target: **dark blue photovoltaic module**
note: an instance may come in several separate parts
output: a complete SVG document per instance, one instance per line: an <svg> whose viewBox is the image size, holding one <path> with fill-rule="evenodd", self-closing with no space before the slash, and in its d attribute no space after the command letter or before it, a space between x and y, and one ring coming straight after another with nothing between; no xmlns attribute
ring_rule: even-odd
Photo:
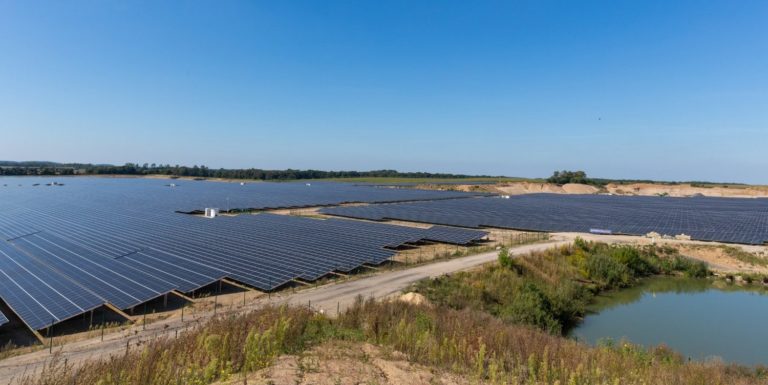
<svg viewBox="0 0 768 385"><path fill-rule="evenodd" d="M211 219L181 212L200 212L209 207L227 210L315 206L352 202L398 202L429 199L459 199L477 196L464 193L387 188L336 183L254 183L250 184L182 181L144 179L68 178L64 186L46 187L42 178L3 178L10 181L0 191L0 297L30 328L38 330L107 304L125 311L174 291L188 293L226 278L266 291L273 290L296 279L316 280L334 271L349 272L365 264L379 265L397 254L393 249L408 243L430 241L464 245L480 240L488 234L483 231L443 227L419 228L334 218L325 220L263 213L255 215L221 216Z"/></svg>
<svg viewBox="0 0 768 385"><path fill-rule="evenodd" d="M686 198L589 195L531 194L502 199L493 197L361 206L325 208L320 212L338 216L374 220L392 219L472 228L489 227L548 232L590 232L596 229L603 233L643 235L653 232L671 236L685 234L696 240L760 245L768 241L768 199L711 198L701 197Z"/></svg>

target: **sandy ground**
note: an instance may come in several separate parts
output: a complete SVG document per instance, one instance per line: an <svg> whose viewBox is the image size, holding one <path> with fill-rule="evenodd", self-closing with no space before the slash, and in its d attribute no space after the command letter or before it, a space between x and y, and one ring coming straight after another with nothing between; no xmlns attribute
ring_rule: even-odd
<svg viewBox="0 0 768 385"><path fill-rule="evenodd" d="M663 195L675 197L708 196L713 197L760 198L768 198L768 186L724 185L713 185L705 187L695 186L688 184L637 183L629 184L608 184L603 188L581 184L566 184L562 186L548 183L534 182L507 182L498 184L484 185L436 185L424 184L417 188L428 189L453 190L473 192L487 192L508 195L517 195L537 193L578 194L604 194L650 196L656 196Z"/></svg>
<svg viewBox="0 0 768 385"><path fill-rule="evenodd" d="M298 355L285 355L278 358L270 367L247 375L241 374L213 385L237 385L245 383L256 385L346 385L369 384L392 385L410 384L415 385L450 385L477 384L478 382L463 377L410 362L405 354L388 348L360 342L342 341L329 341ZM416 293L407 293L397 298L399 300L415 304L429 304L425 297Z"/></svg>
<svg viewBox="0 0 768 385"><path fill-rule="evenodd" d="M745 198L768 197L768 186L739 186L717 185L710 187L696 187L689 184L670 185L643 183L637 183L635 184L622 185L610 184L606 186L606 190L610 193L621 195L643 195L648 196L664 194L675 197L684 197L698 195L714 197L736 197Z"/></svg>
<svg viewBox="0 0 768 385"><path fill-rule="evenodd" d="M348 385L369 384L392 385L451 385L476 384L477 382L444 372L437 372L425 366L409 362L405 354L365 343L335 341L325 343L299 355L287 355L279 357L273 365L247 376L247 385ZM245 383L241 374L232 379L214 385L239 385Z"/></svg>
<svg viewBox="0 0 768 385"><path fill-rule="evenodd" d="M522 182L518 183L501 184L495 187L500 193L508 195L516 195L534 193L547 193L570 194L594 194L600 191L598 188L593 186L578 184L567 184L560 186L547 183L538 183Z"/></svg>
<svg viewBox="0 0 768 385"><path fill-rule="evenodd" d="M599 188L592 186L580 184L566 184L561 186L549 183L533 182L504 182L496 184L483 184L479 185L467 184L451 185L429 184L423 184L416 186L416 188L425 189L448 190L471 192L487 192L506 195L518 195L536 193L582 194L594 194L600 192Z"/></svg>

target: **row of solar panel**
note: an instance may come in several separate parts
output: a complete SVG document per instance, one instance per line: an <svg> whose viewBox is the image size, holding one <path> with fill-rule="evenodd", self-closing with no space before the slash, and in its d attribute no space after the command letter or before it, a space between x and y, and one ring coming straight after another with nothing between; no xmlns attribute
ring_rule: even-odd
<svg viewBox="0 0 768 385"><path fill-rule="evenodd" d="M150 210L169 212L173 211L190 212L202 211L209 207L225 210L266 209L334 205L353 202L375 203L380 202L395 202L472 197L483 194L451 191L424 190L382 187L329 182L309 183L231 183L200 181L173 181L154 179L67 178L64 188L28 187L32 184L51 181L44 178L3 178L11 186L17 186L17 182L23 186L0 189L0 194L14 200L21 200L33 203L41 200L56 199L62 195L68 195L69 199L113 206L117 209L135 206Z"/></svg>
<svg viewBox="0 0 768 385"><path fill-rule="evenodd" d="M686 234L697 240L750 244L762 244L768 241L768 199L688 198L532 194L505 199L497 198L487 198L330 208L322 209L323 213L341 216L374 220L392 219L475 228L484 226L548 232L568 231L573 232L588 232L592 229L604 229L614 233L642 235L652 232L669 235Z"/></svg>
<svg viewBox="0 0 768 385"><path fill-rule="evenodd" d="M57 205L46 210L52 217L38 217L34 215L17 213L16 217L26 222L37 223L41 229L60 234L65 238L85 238L89 245L113 257L129 254L141 248L139 244L147 237L158 238L152 242L169 245L177 235L184 236L178 248L189 242L187 232L194 230L200 232L193 237L195 242L214 237L206 243L210 245L220 242L218 238L231 238L239 243L254 246L257 250L250 250L251 254L272 248L278 253L286 249L286 242L279 238L302 236L301 243L291 239L289 248L303 248L310 256L325 244L332 249L328 251L338 253L348 243L357 243L356 248L349 250L360 257L360 245L369 250L375 233L370 226L364 228L359 224L345 227L355 231L337 230L338 226L330 228L330 222L321 227L315 226L317 221L280 216L245 216L246 220L239 220L221 217L212 222L182 215L145 215L138 217L123 213L106 216L87 207L76 210L68 209ZM378 234L391 238L380 242L384 246L395 246L418 239L464 244L482 237L486 233L463 230L457 231L461 238L445 236L448 229L438 233L438 228L430 230L403 228L409 234L405 237L395 234ZM275 223L264 223L269 217L281 221L282 226L292 223L290 228L282 229ZM376 263L377 259L384 260L390 257L390 253L379 254L380 258L366 259L362 261ZM60 219L74 215L87 221L72 222ZM241 230L246 229L249 223L257 227L242 237ZM296 224L309 222L313 226L303 229ZM361 263L354 258L348 269L352 269ZM6 228L0 215L0 233ZM324 239L318 240L310 238L323 235ZM286 260L279 260L281 266L285 266ZM364 234L357 234L363 229L368 231ZM174 229L185 229L180 233ZM309 243L313 243L311 247L304 247ZM122 238L116 240L117 233ZM227 225L235 222L237 226ZM94 237L103 230L107 231Z"/></svg>
<svg viewBox="0 0 768 385"><path fill-rule="evenodd" d="M59 271L39 260L30 257L6 242L0 242L0 296L19 318L35 331L94 309L104 304L104 300Z"/></svg>
<svg viewBox="0 0 768 385"><path fill-rule="evenodd" d="M7 236L15 231L20 223L36 227L27 234L22 234L0 243L0 274L10 278L0 283L0 296L30 328L38 330L109 303L120 309L129 309L175 290L189 292L228 277L264 290L271 290L296 278L315 280L335 270L350 271L365 263L380 264L396 253L383 247L428 239L459 243L471 242L486 236L485 232L471 230L431 228L423 229L336 219L324 221L313 219L267 214L220 217L213 220L172 213L147 213L141 217L129 211L108 215L92 207L61 204L39 205L36 209L15 210L10 217L0 208L0 232Z"/></svg>
<svg viewBox="0 0 768 385"><path fill-rule="evenodd" d="M381 250L380 246L395 245L411 240L406 238L394 239L375 247L371 242L375 242L376 238L368 235L356 234L362 240L354 245L355 235L343 240L343 235L322 232L315 221L309 220L312 227L302 231L296 228L282 228L276 223L267 223L263 220L253 220L259 216L253 216L235 226L229 225L229 218L223 217L213 221L177 215L165 222L147 221L140 219L115 216L110 219L117 222L110 223L94 218L90 225L99 224L88 231L79 231L77 223L64 227L65 222L53 221L41 222L47 231L60 234L64 238L79 239L90 244L91 239L97 239L99 243L111 243L111 245L93 245L109 252L105 253L113 257L130 254L141 248L141 244L151 244L160 249L171 250L207 259L231 259L234 255L242 258L265 257L257 263L248 263L251 270L256 269L273 275L283 270L286 281L300 273L308 278L316 278L327 273L330 269L325 259L318 259L318 264L311 265L314 256L329 253L336 256L336 260L347 260L339 265L350 270L362 263L379 263L391 257L391 251ZM285 282L275 275L270 284L267 278L255 283L254 277L244 277L245 282L260 287ZM249 271L249 266L241 266L235 271ZM101 229L106 229L110 232L96 237ZM275 220L289 220L290 218L275 216ZM117 239L111 234L121 234L122 239ZM221 255L222 250L227 251L227 255ZM318 270L312 275L312 267ZM303 234L303 239L294 239ZM320 240L319 235L326 235Z"/></svg>

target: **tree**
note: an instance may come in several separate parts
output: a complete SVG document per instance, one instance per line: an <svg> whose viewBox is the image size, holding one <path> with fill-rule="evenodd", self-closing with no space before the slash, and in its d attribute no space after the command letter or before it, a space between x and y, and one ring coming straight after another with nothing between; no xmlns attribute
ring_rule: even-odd
<svg viewBox="0 0 768 385"><path fill-rule="evenodd" d="M550 183L561 185L569 183L593 184L593 181L589 179L584 171L570 171L565 170L561 171L555 171L552 176L546 180Z"/></svg>

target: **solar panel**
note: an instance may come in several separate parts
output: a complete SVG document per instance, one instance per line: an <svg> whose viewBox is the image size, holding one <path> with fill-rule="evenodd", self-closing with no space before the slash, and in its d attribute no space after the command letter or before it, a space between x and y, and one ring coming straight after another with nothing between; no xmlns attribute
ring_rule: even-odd
<svg viewBox="0 0 768 385"><path fill-rule="evenodd" d="M1 312L0 313L0 326L1 326L9 322L8 318Z"/></svg>
<svg viewBox="0 0 768 385"><path fill-rule="evenodd" d="M8 305L31 329L38 330L97 308L105 303L103 299L57 271L21 252L5 242L0 242L0 296Z"/></svg>
<svg viewBox="0 0 768 385"><path fill-rule="evenodd" d="M600 229L622 234L643 235L652 232L673 236L683 234L690 235L691 239L749 244L763 244L768 238L768 199L642 197L624 196L585 195L530 194L512 197L508 199L491 198L462 199L347 207L324 208L321 212L333 215L374 220L394 219L475 228L484 226L534 231L559 232L588 232L592 229Z"/></svg>
<svg viewBox="0 0 768 385"><path fill-rule="evenodd" d="M119 261L102 256L96 255L78 245L52 235L44 233L38 233L33 235L17 239L11 242L16 246L46 265L75 281L92 292L97 293L108 302L121 309L128 309L145 302L163 295L173 290L173 285L150 275L145 274Z"/></svg>
<svg viewBox="0 0 768 385"><path fill-rule="evenodd" d="M152 249L148 249L119 258L121 261L149 275L154 275L174 284L177 290L184 292L190 292L219 281L227 276L227 272L219 269L189 260L171 253Z"/></svg>
<svg viewBox="0 0 768 385"><path fill-rule="evenodd" d="M440 227L418 228L340 219L321 220L269 214L224 216L211 220L179 213L213 207L224 209L256 209L331 205L348 202L400 202L470 198L479 194L445 191L432 191L335 183L227 183L178 181L170 188L168 181L143 179L72 178L62 187L31 187L36 183L48 183L47 178L4 178L12 187L0 189L0 236L8 253L15 256L4 265L7 272L17 260L46 273L43 280L54 279L51 285L78 305L65 311L47 302L55 294L24 290L28 282L5 280L0 296L33 328L46 327L77 312L107 303L121 309L127 309L175 290L189 293L226 277L262 290L273 290L295 279L316 280L334 271L349 272L365 264L382 264L397 254L394 248L424 240L468 245L485 236L483 231Z"/></svg>

